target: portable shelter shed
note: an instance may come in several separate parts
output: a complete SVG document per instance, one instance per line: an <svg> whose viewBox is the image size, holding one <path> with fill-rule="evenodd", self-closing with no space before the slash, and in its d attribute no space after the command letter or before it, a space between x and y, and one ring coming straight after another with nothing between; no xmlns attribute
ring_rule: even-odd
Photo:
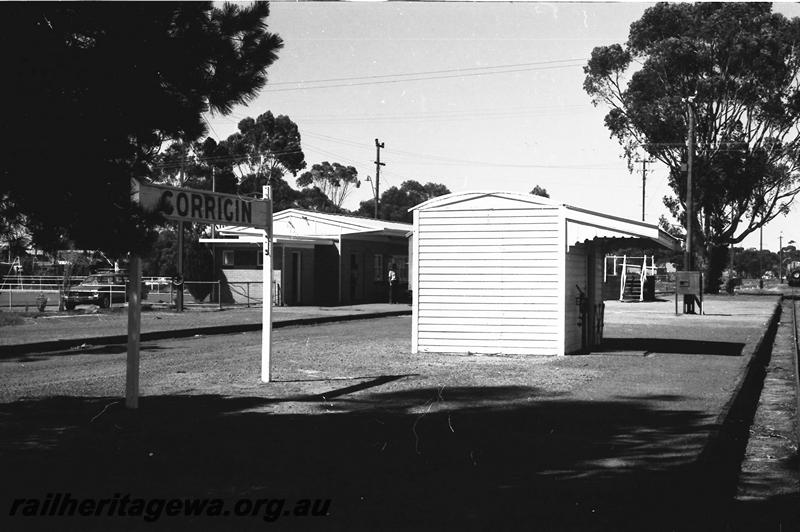
<svg viewBox="0 0 800 532"><path fill-rule="evenodd" d="M555 355L587 351L601 343L603 316L602 281L604 248L616 246L660 246L678 250L681 243L654 225L598 213L558 203L544 197L503 192L463 192L437 197L412 208L414 216L410 263L410 281L413 291L412 352L454 352Z"/></svg>

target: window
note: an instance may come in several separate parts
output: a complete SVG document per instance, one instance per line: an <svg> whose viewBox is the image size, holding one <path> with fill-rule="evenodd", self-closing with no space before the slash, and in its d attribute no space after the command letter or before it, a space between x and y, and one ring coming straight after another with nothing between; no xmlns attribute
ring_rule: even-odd
<svg viewBox="0 0 800 532"><path fill-rule="evenodd" d="M233 266L234 264L234 251L232 250L227 250L222 252L222 262L223 266Z"/></svg>
<svg viewBox="0 0 800 532"><path fill-rule="evenodd" d="M395 265L399 283L403 284L408 282L408 255L392 255L391 258L390 265Z"/></svg>
<svg viewBox="0 0 800 532"><path fill-rule="evenodd" d="M374 255L374 279L376 282L383 281L384 279L383 255Z"/></svg>
<svg viewBox="0 0 800 532"><path fill-rule="evenodd" d="M236 266L256 266L258 263L258 255L260 255L260 250L245 249L240 250L234 250L234 262Z"/></svg>

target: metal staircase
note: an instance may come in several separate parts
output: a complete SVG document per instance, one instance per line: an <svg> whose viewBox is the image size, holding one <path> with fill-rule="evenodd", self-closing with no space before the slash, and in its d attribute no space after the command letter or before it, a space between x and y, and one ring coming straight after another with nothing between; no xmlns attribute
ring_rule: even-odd
<svg viewBox="0 0 800 532"><path fill-rule="evenodd" d="M608 257L614 260L613 271L614 276L619 271L620 280L619 301L644 301L645 283L648 276L655 275L655 268L654 257L650 257L650 265L647 264L648 260L648 256L640 257L630 257L631 260L639 262L629 262L629 257L625 256L619 257L614 256ZM619 258L621 258L621 264L617 263Z"/></svg>
<svg viewBox="0 0 800 532"><path fill-rule="evenodd" d="M623 279L624 283L621 283L621 288L620 301L643 301L643 283L644 277L642 274L642 266L627 264L623 274Z"/></svg>

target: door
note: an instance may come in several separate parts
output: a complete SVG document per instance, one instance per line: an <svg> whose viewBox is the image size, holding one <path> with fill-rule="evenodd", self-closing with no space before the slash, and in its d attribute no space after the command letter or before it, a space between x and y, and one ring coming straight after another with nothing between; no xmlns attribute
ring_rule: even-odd
<svg viewBox="0 0 800 532"><path fill-rule="evenodd" d="M302 256L300 252L292 252L291 257L291 292L293 300L293 304L297 305L302 303Z"/></svg>
<svg viewBox="0 0 800 532"><path fill-rule="evenodd" d="M363 298L363 274L362 253L350 253L350 303L360 302Z"/></svg>

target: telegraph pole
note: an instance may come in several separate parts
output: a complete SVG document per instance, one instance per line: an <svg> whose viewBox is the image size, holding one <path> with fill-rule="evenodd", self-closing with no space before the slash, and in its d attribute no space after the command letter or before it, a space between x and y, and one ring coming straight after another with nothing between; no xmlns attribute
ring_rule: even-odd
<svg viewBox="0 0 800 532"><path fill-rule="evenodd" d="M691 100L687 101L689 126L688 139L686 201L686 247L684 259L684 271L693 271L692 248L693 243L692 234L693 206L692 188L693 188L692 180L694 147L694 112L691 104Z"/></svg>
<svg viewBox="0 0 800 532"><path fill-rule="evenodd" d="M642 221L645 221L645 203L646 181L647 169L646 165L655 161L651 159L636 159L635 163L636 162L642 162Z"/></svg>
<svg viewBox="0 0 800 532"><path fill-rule="evenodd" d="M763 289L764 284L763 279L763 225L759 228L760 234L759 259L759 273L758 271L759 279L759 289Z"/></svg>
<svg viewBox="0 0 800 532"><path fill-rule="evenodd" d="M381 148L384 148L384 143L379 142L379 139L375 138L376 152L376 162L375 160L376 168L375 193L375 209L374 218L378 220L379 206L379 191L380 169L381 166L385 166L385 163L380 163L380 152Z"/></svg>
<svg viewBox="0 0 800 532"><path fill-rule="evenodd" d="M179 220L178 225L177 245L178 249L177 256L177 275L179 284L176 288L175 306L178 313L184 311L184 300L183 293L184 289L183 278L183 260L184 238L184 222ZM184 144L181 142L181 152L180 181L180 187L184 187L185 177L185 169L186 155L189 151L184 151Z"/></svg>

